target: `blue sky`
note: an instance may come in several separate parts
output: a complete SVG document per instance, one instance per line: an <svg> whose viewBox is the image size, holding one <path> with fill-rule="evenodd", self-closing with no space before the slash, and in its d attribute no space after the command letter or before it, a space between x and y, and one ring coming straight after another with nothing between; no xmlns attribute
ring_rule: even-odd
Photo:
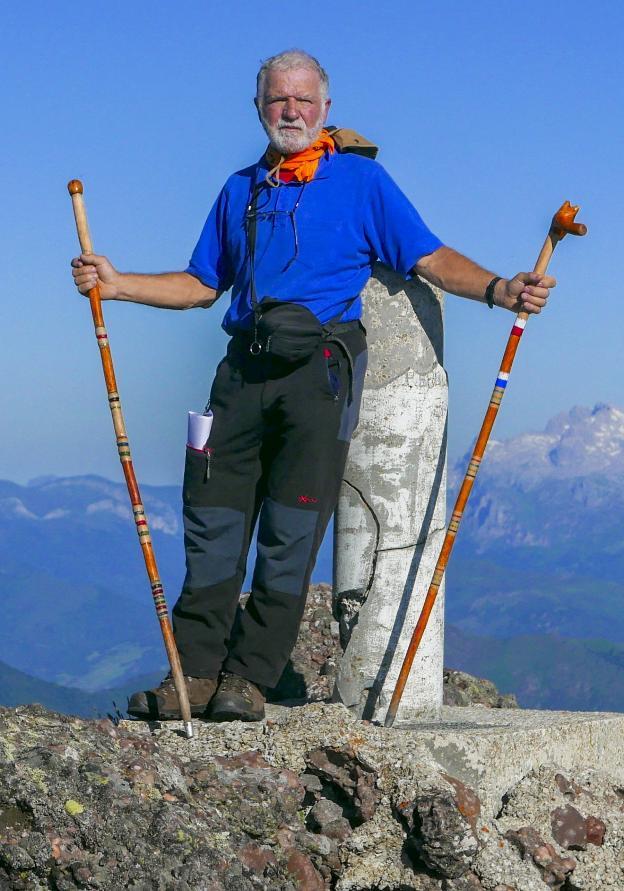
<svg viewBox="0 0 624 891"><path fill-rule="evenodd" d="M433 229L446 242L505 276L532 267L554 211L566 197L583 206L580 217L591 230L585 239L566 239L557 250L551 268L560 281L548 312L528 325L495 431L499 438L542 426L549 417L574 405L604 401L624 406L618 214L622 199L624 5L616 2L412 2L397 0L274 7L252 2L67 2L23 2L0 12L0 90L3 112L0 301L3 436L0 442L0 477L22 482L42 474L98 473L121 478L87 302L75 296L67 265L78 250L66 181L83 178L94 245L125 272L184 269L214 196L229 173L258 157L266 143L251 106L258 61L289 46L301 46L319 57L331 75L334 122L358 129L382 145L381 160ZM181 314L107 302L104 307L138 479L151 483L180 482L187 408L202 409L225 339L219 327L225 304ZM450 456L463 452L480 426L513 316L452 297L447 299L445 363L450 377Z"/></svg>

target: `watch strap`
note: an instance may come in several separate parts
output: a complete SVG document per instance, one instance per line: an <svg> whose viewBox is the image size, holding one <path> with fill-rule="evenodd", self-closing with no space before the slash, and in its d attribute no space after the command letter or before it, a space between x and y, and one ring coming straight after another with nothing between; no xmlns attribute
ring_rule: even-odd
<svg viewBox="0 0 624 891"><path fill-rule="evenodd" d="M501 276L495 276L488 284L484 294L484 299L490 309L494 308L494 291L497 283L501 280Z"/></svg>

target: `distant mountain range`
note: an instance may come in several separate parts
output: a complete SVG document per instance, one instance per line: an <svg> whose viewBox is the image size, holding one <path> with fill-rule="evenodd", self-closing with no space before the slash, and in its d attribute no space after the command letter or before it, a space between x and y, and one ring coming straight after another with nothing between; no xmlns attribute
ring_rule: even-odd
<svg viewBox="0 0 624 891"><path fill-rule="evenodd" d="M552 635L524 635L509 639L497 639L467 634L451 625L446 625L446 664L495 681L501 692L514 692L522 707L576 710L621 711L624 706L624 646L604 641L573 640ZM17 705L38 702L55 711L89 717L125 714L126 700L132 692L157 685L162 676L162 671L128 679L120 686L91 692L46 682L28 675L0 662L0 705L13 707Z"/></svg>
<svg viewBox="0 0 624 891"><path fill-rule="evenodd" d="M67 478L45 477L33 480L26 486L0 480L0 592L3 620L0 624L0 659L20 671L49 682L90 691L121 685L134 676L162 670L166 662L149 586L131 514L125 486L93 475ZM170 608L177 599L185 572L181 519L181 493L178 487L144 486L140 489L150 524L159 570ZM327 550L315 572L314 580L331 577L331 555Z"/></svg>
<svg viewBox="0 0 624 891"><path fill-rule="evenodd" d="M503 637L545 633L577 638L601 638L624 643L624 411L601 403L592 410L578 407L551 420L543 433L521 435L504 442L493 441L487 450L457 541L447 576L447 620L466 632ZM450 489L458 486L468 459L464 459L452 469Z"/></svg>
<svg viewBox="0 0 624 891"><path fill-rule="evenodd" d="M447 572L447 616L446 665L490 677L505 692L516 692L523 706L624 709L624 610L624 411L599 404L594 409L576 408L551 420L545 431L490 443ZM0 704L12 704L13 693L39 689L38 699L55 708L57 699L75 702L65 710L105 709L99 696L112 703L111 691L137 689L141 675L155 680L164 667L163 649L124 486L95 476L40 478L25 486L0 480L0 592L3 614L0 630ZM141 486L169 605L175 602L184 574L179 488ZM324 542L314 579L331 579L331 541ZM449 490L459 485L468 459L451 468Z"/></svg>
<svg viewBox="0 0 624 891"><path fill-rule="evenodd" d="M481 677L493 679L501 692L514 692L522 707L573 710L622 711L624 707L624 646L604 641L574 640L551 635L524 635L509 639L499 639L467 634L452 625L447 625L445 643L446 655L445 664ZM120 686L90 691L50 683L28 675L0 662L0 705L9 706L38 702L55 711L89 717L125 714L127 699L133 691L154 687L162 677L162 671L129 678Z"/></svg>
<svg viewBox="0 0 624 891"><path fill-rule="evenodd" d="M447 623L445 634L445 665L492 680L501 692L514 692L521 706L526 708L591 711L624 711L624 645L604 640L582 640L565 638L555 634L526 634L510 638L499 639L466 633Z"/></svg>
<svg viewBox="0 0 624 891"><path fill-rule="evenodd" d="M135 690L150 688L159 682L162 676L162 672L150 674L130 679L123 687L107 689L89 693L79 689L50 683L28 675L0 662L0 705L11 707L23 704L39 703L55 711L91 718L124 714L128 696Z"/></svg>
<svg viewBox="0 0 624 891"><path fill-rule="evenodd" d="M130 677L161 668L164 661L160 634L124 486L97 477L41 478L24 487L0 481L0 587L4 620L0 624L0 659L23 672L53 683L93 690L114 686ZM162 579L174 602L183 575L184 561L177 505L179 493L175 487L146 487L141 491L149 516Z"/></svg>

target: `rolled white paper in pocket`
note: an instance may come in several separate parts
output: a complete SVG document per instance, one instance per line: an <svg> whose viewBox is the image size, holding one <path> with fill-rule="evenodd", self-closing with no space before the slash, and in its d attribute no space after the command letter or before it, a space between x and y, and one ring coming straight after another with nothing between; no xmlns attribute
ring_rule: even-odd
<svg viewBox="0 0 624 891"><path fill-rule="evenodd" d="M213 413L209 410L207 414L203 414L191 411L188 412L188 424L187 445L195 449L203 450L209 437L213 419Z"/></svg>

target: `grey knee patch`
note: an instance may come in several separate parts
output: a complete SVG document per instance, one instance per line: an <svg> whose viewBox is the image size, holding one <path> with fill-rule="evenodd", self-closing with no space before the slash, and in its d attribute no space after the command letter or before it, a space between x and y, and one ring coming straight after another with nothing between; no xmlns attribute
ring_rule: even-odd
<svg viewBox="0 0 624 891"><path fill-rule="evenodd" d="M205 506L191 507L187 505L183 510L187 572L185 586L192 588L207 587L229 579L235 575L242 548L245 524L245 513L230 508Z"/></svg>
<svg viewBox="0 0 624 891"><path fill-rule="evenodd" d="M363 350L355 359L353 363L352 380L352 397L350 401L346 399L343 405L338 436L338 440L349 442L355 429L356 429L359 419L360 404L362 396L367 365L367 350Z"/></svg>
<svg viewBox="0 0 624 891"><path fill-rule="evenodd" d="M318 512L285 506L267 497L264 502L260 517L257 545L258 555L254 577L254 583L274 591L299 596L303 590L303 585L312 551L318 517Z"/></svg>

